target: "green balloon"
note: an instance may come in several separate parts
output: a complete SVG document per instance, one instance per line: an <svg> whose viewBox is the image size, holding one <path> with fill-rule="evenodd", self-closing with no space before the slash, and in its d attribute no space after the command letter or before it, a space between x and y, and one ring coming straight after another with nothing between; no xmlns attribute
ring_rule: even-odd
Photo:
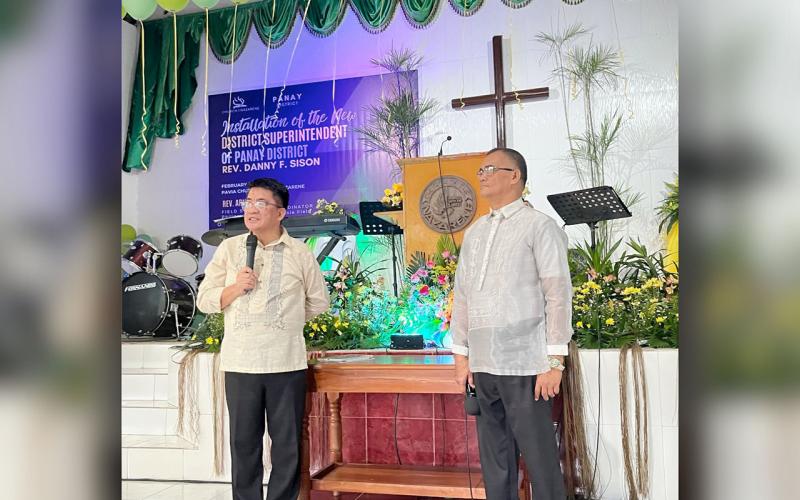
<svg viewBox="0 0 800 500"><path fill-rule="evenodd" d="M232 0L232 3L238 5L242 4L247 3L248 0Z"/></svg>
<svg viewBox="0 0 800 500"><path fill-rule="evenodd" d="M171 12L178 12L185 8L189 2L189 0L157 0L158 5L167 10Z"/></svg>
<svg viewBox="0 0 800 500"><path fill-rule="evenodd" d="M121 15L122 19L124 19L127 13L124 6L122 6L121 9Z"/></svg>
<svg viewBox="0 0 800 500"><path fill-rule="evenodd" d="M141 234L137 234L136 239L145 241L154 245L154 243L153 239L150 235L143 233Z"/></svg>
<svg viewBox="0 0 800 500"><path fill-rule="evenodd" d="M150 17L155 12L156 6L156 0L122 0L122 6L128 13L132 17L137 20L143 21Z"/></svg>
<svg viewBox="0 0 800 500"><path fill-rule="evenodd" d="M207 9L211 9L219 3L219 0L192 0L192 2L196 5L201 8Z"/></svg>
<svg viewBox="0 0 800 500"><path fill-rule="evenodd" d="M136 231L134 227L128 224L121 224L121 236L122 242L130 242L136 238Z"/></svg>

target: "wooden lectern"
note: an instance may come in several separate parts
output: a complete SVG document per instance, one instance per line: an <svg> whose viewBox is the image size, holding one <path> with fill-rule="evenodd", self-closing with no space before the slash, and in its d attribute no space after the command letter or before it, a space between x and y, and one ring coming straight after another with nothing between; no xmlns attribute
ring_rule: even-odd
<svg viewBox="0 0 800 500"><path fill-rule="evenodd" d="M486 153L469 153L455 155L441 156L442 179L440 179L437 156L404 159L397 161L402 170L402 180L404 187L404 199L403 210L379 212L374 214L403 228L405 236L404 254L407 264L416 252L422 252L429 256L436 251L436 245L440 237L448 234L448 218L456 242L460 247L464 231L479 217L489 212L489 203L480 197L477 171Z"/></svg>

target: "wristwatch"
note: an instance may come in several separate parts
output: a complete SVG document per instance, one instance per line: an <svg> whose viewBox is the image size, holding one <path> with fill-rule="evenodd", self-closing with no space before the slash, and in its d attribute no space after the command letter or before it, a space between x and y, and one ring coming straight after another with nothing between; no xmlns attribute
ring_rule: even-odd
<svg viewBox="0 0 800 500"><path fill-rule="evenodd" d="M557 358L550 356L548 356L549 365L551 369L555 369L562 372L566 369L565 368L564 364Z"/></svg>

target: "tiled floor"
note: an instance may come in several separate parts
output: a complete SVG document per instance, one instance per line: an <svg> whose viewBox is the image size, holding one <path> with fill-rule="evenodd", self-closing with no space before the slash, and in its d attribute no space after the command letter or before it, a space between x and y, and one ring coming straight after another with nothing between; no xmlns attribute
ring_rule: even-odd
<svg viewBox="0 0 800 500"><path fill-rule="evenodd" d="M122 500L232 500L231 487L229 483L197 483L175 482L139 481L122 481ZM338 498L345 500L413 500L417 497L358 494L343 494ZM312 492L311 500L324 500L333 499L332 495L321 492Z"/></svg>

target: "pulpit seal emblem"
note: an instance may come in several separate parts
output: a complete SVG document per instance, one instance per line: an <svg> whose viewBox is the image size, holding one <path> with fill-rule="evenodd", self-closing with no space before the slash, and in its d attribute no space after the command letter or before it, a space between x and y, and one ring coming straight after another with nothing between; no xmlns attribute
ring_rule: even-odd
<svg viewBox="0 0 800 500"><path fill-rule="evenodd" d="M465 229L473 219L476 212L476 193L470 184L459 176L443 176L441 180L437 177L424 188L420 198L420 214L425 224L431 229L439 233L448 233L448 217L451 230L455 232ZM444 192L441 188L444 184Z"/></svg>

